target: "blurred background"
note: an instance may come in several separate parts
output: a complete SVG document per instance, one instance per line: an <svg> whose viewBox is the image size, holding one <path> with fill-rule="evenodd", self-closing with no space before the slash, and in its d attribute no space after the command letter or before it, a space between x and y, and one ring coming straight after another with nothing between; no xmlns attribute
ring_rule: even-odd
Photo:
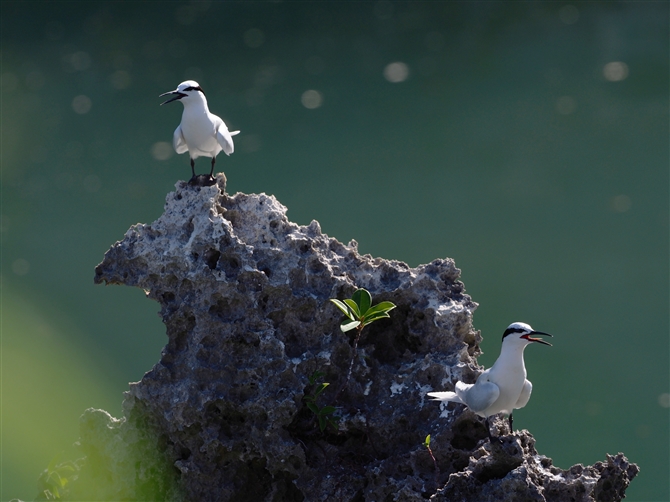
<svg viewBox="0 0 670 502"><path fill-rule="evenodd" d="M233 156L220 155L216 167L227 174L229 192L271 193L289 208L288 218L302 225L318 219L324 232L342 241L358 240L361 252L418 265L442 257L454 257L469 294L480 304L473 325L484 334L482 365L490 366L498 356L502 331L515 320L554 334L554 347L530 346L525 355L534 391L529 407L515 412L515 425L535 434L538 450L560 467L593 463L621 451L642 468L626 495L633 501L669 501L669 328L668 324L669 4L664 2L23 2L1 2L2 247L2 500L36 497L36 479L53 457L75 459L79 416L90 406L121 416L122 393L157 362L166 339L155 305L139 289L93 286L94 268L106 251L135 222L151 223L162 213L165 197L178 180L191 178L188 156L174 154L170 140L183 112L180 103L159 107L159 95L192 78L205 89L210 109L240 133ZM199 159L197 172L209 172L209 160Z"/></svg>

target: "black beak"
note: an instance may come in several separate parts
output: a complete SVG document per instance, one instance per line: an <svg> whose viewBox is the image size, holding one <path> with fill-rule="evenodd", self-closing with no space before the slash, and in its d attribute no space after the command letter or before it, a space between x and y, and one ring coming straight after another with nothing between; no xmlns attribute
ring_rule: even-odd
<svg viewBox="0 0 670 502"><path fill-rule="evenodd" d="M187 95L176 90L173 91L169 91L158 96L161 97L169 95L174 95L176 96L172 98L167 100L159 105L163 105L173 101L181 99Z"/></svg>
<svg viewBox="0 0 670 502"><path fill-rule="evenodd" d="M551 334L537 331L532 332L521 337L530 341L535 342L536 342L550 346L552 346L552 344L542 339L531 336L532 335L541 335L545 336L554 337Z"/></svg>

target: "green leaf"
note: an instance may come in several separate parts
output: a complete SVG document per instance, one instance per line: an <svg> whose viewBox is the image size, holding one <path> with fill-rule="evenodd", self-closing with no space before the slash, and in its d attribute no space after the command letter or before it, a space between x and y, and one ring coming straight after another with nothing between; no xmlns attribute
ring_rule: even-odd
<svg viewBox="0 0 670 502"><path fill-rule="evenodd" d="M391 302L387 301L383 301L369 309L366 314L370 314L378 312L388 312L393 309L397 306Z"/></svg>
<svg viewBox="0 0 670 502"><path fill-rule="evenodd" d="M319 427L321 432L323 432L324 431L326 427L327 421L325 417L319 415L318 417Z"/></svg>
<svg viewBox="0 0 670 502"><path fill-rule="evenodd" d="M353 320L357 317L353 314L355 314L352 310L347 304L340 301L341 300L334 299L330 299L330 301L334 304L342 311L344 315Z"/></svg>
<svg viewBox="0 0 670 502"><path fill-rule="evenodd" d="M349 307L353 313L355 315L351 318L353 319L357 319L359 318L361 314L359 309L359 305L352 299L345 299L344 301Z"/></svg>
<svg viewBox="0 0 670 502"><path fill-rule="evenodd" d="M357 320L353 321L343 321L340 326L341 330L344 332L346 332L356 328L361 324L361 322Z"/></svg>
<svg viewBox="0 0 670 502"><path fill-rule="evenodd" d="M314 414L318 415L319 413L319 409L314 402L307 402L307 406Z"/></svg>
<svg viewBox="0 0 670 502"><path fill-rule="evenodd" d="M315 399L322 393L325 388L329 386L329 383L325 382L323 383L321 383L314 394L314 399Z"/></svg>
<svg viewBox="0 0 670 502"><path fill-rule="evenodd" d="M54 456L50 461L47 467L47 472L52 473L50 472L54 471L57 464L62 454L62 451L61 453Z"/></svg>
<svg viewBox="0 0 670 502"><path fill-rule="evenodd" d="M325 406L320 410L319 414L322 415L329 415L335 412L337 408L336 408L332 406Z"/></svg>
<svg viewBox="0 0 670 502"><path fill-rule="evenodd" d="M369 324L379 319L384 318L390 318L390 317L387 313L383 312L378 312L369 317L366 316L366 317L363 322L364 326Z"/></svg>
<svg viewBox="0 0 670 502"><path fill-rule="evenodd" d="M317 370L309 377L309 379L308 380L310 385L314 385L318 379L324 376L325 376L325 374Z"/></svg>
<svg viewBox="0 0 670 502"><path fill-rule="evenodd" d="M430 435L431 434L427 435L425 440L424 442L424 446L428 447L430 446L430 442L431 438Z"/></svg>
<svg viewBox="0 0 670 502"><path fill-rule="evenodd" d="M352 300L358 305L359 311L359 316L365 315L371 306L372 300L370 293L365 289L361 288L361 289L356 290L352 296Z"/></svg>

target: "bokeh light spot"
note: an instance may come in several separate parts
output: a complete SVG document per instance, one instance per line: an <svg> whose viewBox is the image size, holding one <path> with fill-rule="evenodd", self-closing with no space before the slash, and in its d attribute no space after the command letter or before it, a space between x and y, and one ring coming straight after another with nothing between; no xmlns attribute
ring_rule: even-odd
<svg viewBox="0 0 670 502"><path fill-rule="evenodd" d="M576 103L575 99L569 96L563 96L558 99L556 105L556 109L559 114L564 115L568 115L573 114L576 110Z"/></svg>
<svg viewBox="0 0 670 502"><path fill-rule="evenodd" d="M377 18L381 20L387 20L391 18L394 14L395 8L392 2L388 0L381 0L376 2L374 6L374 13Z"/></svg>
<svg viewBox="0 0 670 502"><path fill-rule="evenodd" d="M30 270L30 264L26 259L20 258L13 261L11 266L12 270L16 275L21 276L28 274Z"/></svg>
<svg viewBox="0 0 670 502"><path fill-rule="evenodd" d="M610 207L613 212L622 213L626 212L630 209L632 204L631 200L628 196L624 194L620 194L612 198L610 203Z"/></svg>
<svg viewBox="0 0 670 502"><path fill-rule="evenodd" d="M247 46L251 48L255 48L259 47L264 43L265 39L264 33L259 29L253 28L248 30L244 34L244 42Z"/></svg>
<svg viewBox="0 0 670 502"><path fill-rule="evenodd" d="M594 417L600 415L602 411L602 407L601 403L595 402L591 402L586 404L585 410L588 416Z"/></svg>
<svg viewBox="0 0 670 502"><path fill-rule="evenodd" d="M576 23L579 19L580 14L578 9L573 5L565 5L560 8L559 13L559 19L564 23L570 25Z"/></svg>
<svg viewBox="0 0 670 502"><path fill-rule="evenodd" d="M658 397L658 403L661 407L666 408L670 408L670 393L661 393Z"/></svg>
<svg viewBox="0 0 670 502"><path fill-rule="evenodd" d="M183 25L189 25L195 22L197 16L197 12L195 8L191 5L181 5L175 12L175 18L177 22Z"/></svg>
<svg viewBox="0 0 670 502"><path fill-rule="evenodd" d="M301 99L303 106L309 109L314 109L318 108L322 105L323 101L323 96L319 91L313 90L307 90L302 94Z"/></svg>
<svg viewBox="0 0 670 502"><path fill-rule="evenodd" d="M238 141L240 146L241 151L248 153L252 153L258 151L262 147L260 136L253 134L248 134L240 137Z"/></svg>
<svg viewBox="0 0 670 502"><path fill-rule="evenodd" d="M84 71L88 69L91 65L91 59L90 55L86 52L82 51L78 51L67 55L66 54L64 62L68 65L71 70L78 71Z"/></svg>
<svg viewBox="0 0 670 502"><path fill-rule="evenodd" d="M101 179L96 175L92 174L85 177L83 181L83 187L86 192L93 193L97 192L101 189L102 183Z"/></svg>
<svg viewBox="0 0 670 502"><path fill-rule="evenodd" d="M167 142L160 141L153 144L151 148L151 154L153 158L160 161L164 161L170 158L173 154L173 150L172 145Z"/></svg>
<svg viewBox="0 0 670 502"><path fill-rule="evenodd" d="M394 62L387 65L384 69L383 74L387 81L394 83L404 82L409 76L409 68L405 63L401 62Z"/></svg>
<svg viewBox="0 0 670 502"><path fill-rule="evenodd" d="M629 72L628 67L625 63L619 61L616 61L605 64L603 68L603 75L605 79L611 82L616 82L624 80L628 77Z"/></svg>
<svg viewBox="0 0 670 502"><path fill-rule="evenodd" d="M128 196L135 200L139 200L143 199L146 195L146 187L144 183L138 182L131 182L127 187L127 192Z"/></svg>
<svg viewBox="0 0 670 502"><path fill-rule="evenodd" d="M0 78L0 87L3 92L12 92L17 89L19 81L17 77L14 73L10 72L4 72Z"/></svg>
<svg viewBox="0 0 670 502"><path fill-rule="evenodd" d="M650 436L651 434L651 428L646 424L638 424L635 430L635 435L639 438L646 438Z"/></svg>
<svg viewBox="0 0 670 502"><path fill-rule="evenodd" d="M92 101L88 96L84 95L78 95L73 99L72 103L72 107L75 113L82 115L87 114L90 110L92 106Z"/></svg>
<svg viewBox="0 0 670 502"><path fill-rule="evenodd" d="M113 73L109 77L112 87L119 90L127 89L130 85L132 79L130 73L124 70L118 70Z"/></svg>

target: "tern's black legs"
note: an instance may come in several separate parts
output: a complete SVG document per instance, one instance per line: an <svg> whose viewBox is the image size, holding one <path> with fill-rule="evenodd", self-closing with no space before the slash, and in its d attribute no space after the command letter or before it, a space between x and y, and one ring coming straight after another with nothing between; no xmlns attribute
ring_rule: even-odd
<svg viewBox="0 0 670 502"><path fill-rule="evenodd" d="M510 434L514 433L513 432L513 417L511 413L509 416L509 426Z"/></svg>
<svg viewBox="0 0 670 502"><path fill-rule="evenodd" d="M214 167L215 163L215 157L213 157L211 164L211 170L209 175L196 175L194 165L195 167L195 162L193 158L190 159L190 161L192 172L192 177L190 181L189 179L189 184L195 186L211 186L216 184L216 180L213 176Z"/></svg>

